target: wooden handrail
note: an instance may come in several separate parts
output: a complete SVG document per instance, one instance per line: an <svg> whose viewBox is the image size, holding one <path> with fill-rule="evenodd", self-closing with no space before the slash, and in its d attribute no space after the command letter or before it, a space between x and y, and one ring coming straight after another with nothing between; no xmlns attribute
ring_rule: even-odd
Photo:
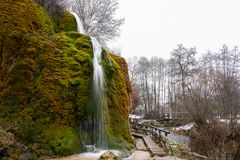
<svg viewBox="0 0 240 160"><path fill-rule="evenodd" d="M161 128L156 127L151 125L147 125L150 127L165 133L168 134L170 134L170 131L165 130Z"/></svg>
<svg viewBox="0 0 240 160"><path fill-rule="evenodd" d="M161 141L165 141L165 138L163 138L161 133L165 133L164 134L166 138L169 133L170 135L170 131L165 130L161 128L155 127L157 126L149 125L144 125L137 123L138 122L134 120L130 120L130 122L132 126L132 128L139 132L145 133L146 134L150 133L151 138L152 137L156 137L155 138Z"/></svg>

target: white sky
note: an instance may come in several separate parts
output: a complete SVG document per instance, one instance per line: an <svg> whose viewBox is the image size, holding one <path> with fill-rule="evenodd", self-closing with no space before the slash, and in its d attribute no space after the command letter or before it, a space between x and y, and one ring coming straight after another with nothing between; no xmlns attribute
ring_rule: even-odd
<svg viewBox="0 0 240 160"><path fill-rule="evenodd" d="M182 44L187 47L191 47L195 46L200 54L204 53L208 50L218 50L224 43L231 47L235 45L240 46L240 0L119 0L120 6L118 15L125 18L125 23L121 28L121 37L113 44L118 46L122 49L122 54L125 58L133 56L143 56L150 57L156 55L165 58L170 58L170 52L177 47L177 44Z"/></svg>

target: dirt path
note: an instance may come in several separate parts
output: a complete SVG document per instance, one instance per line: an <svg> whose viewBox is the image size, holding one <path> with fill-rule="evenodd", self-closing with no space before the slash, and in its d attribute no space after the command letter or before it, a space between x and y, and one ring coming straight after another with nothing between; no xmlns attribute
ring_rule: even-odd
<svg viewBox="0 0 240 160"><path fill-rule="evenodd" d="M151 159L151 156L149 151L147 151L147 148L145 144L144 143L143 139L139 138L137 138L135 139L136 145L136 149L134 150L133 151L131 156L127 158L123 159L126 160L147 160Z"/></svg>

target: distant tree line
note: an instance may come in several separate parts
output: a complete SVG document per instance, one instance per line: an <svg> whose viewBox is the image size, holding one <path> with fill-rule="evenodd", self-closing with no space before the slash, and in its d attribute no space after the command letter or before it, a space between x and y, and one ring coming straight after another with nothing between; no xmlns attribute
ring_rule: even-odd
<svg viewBox="0 0 240 160"><path fill-rule="evenodd" d="M225 45L218 51L216 52L209 51L197 60L195 56L197 52L195 48L187 48L182 45L178 45L178 47L171 52L171 57L168 61L158 57L153 57L149 59L145 57L134 57L128 59L129 71L132 83L138 93L140 101L137 105L141 106L145 113L153 111L163 115L166 113L187 113L190 119L194 120L197 124L202 124L208 121L217 121L221 119L228 119L230 124L235 124L240 115L240 52L236 46L232 49Z"/></svg>
<svg viewBox="0 0 240 160"><path fill-rule="evenodd" d="M182 45L178 45L178 47L171 52L171 58L167 60L157 57L145 58L147 57L133 57L128 59L130 77L134 88L133 101L135 109L135 113L142 111L146 118L151 118L153 119L163 117L169 113L173 118L177 118L179 123L182 117L191 122L195 122L196 127L189 132L191 151L207 156L214 160L224 159L233 160L239 160L240 152L240 75L240 52L238 47L230 48L224 44L219 51L209 51L197 59L195 56L197 52L196 48L187 48Z"/></svg>

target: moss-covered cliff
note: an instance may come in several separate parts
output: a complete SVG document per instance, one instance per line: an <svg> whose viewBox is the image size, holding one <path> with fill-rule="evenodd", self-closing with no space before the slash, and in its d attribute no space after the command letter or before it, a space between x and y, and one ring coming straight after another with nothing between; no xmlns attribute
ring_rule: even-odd
<svg viewBox="0 0 240 160"><path fill-rule="evenodd" d="M76 22L73 16L66 11L63 16L53 20L44 9L36 5L30 0L4 0L0 2L0 112L0 126L6 131L13 133L16 139L28 148L24 150L20 148L11 149L11 153L10 157L18 159L21 154L26 151L35 153L35 157L39 157L42 155L66 155L76 153L83 151L84 134L81 130L81 123L86 117L86 113L87 107L91 98L92 76L93 72L92 61L93 53L90 38L76 32ZM119 58L103 51L103 63L106 81L105 82L105 101L106 109L104 112L107 135L110 147L117 148L124 148L129 149L132 142L128 123L130 86L127 82L126 71L121 70ZM0 151L4 148L8 149L8 145L0 140Z"/></svg>

